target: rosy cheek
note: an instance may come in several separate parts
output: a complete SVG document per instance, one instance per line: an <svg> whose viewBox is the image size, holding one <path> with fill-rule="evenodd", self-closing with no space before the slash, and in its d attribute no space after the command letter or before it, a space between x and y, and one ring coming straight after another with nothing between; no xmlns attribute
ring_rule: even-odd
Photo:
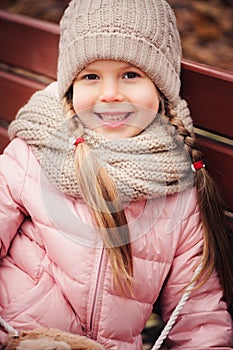
<svg viewBox="0 0 233 350"><path fill-rule="evenodd" d="M86 90L82 88L74 88L73 97L73 105L74 109L76 112L77 113L84 110L89 109L92 107L93 103L93 98L91 98L89 97L93 95L92 94L88 92L86 92Z"/></svg>
<svg viewBox="0 0 233 350"><path fill-rule="evenodd" d="M84 99L83 99L81 94L74 93L73 98L73 106L75 111L78 112L81 110L85 108L85 103Z"/></svg>

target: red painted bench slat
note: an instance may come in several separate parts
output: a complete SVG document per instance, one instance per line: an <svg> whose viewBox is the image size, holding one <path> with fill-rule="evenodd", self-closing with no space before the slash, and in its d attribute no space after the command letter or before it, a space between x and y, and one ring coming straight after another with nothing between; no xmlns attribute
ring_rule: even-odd
<svg viewBox="0 0 233 350"><path fill-rule="evenodd" d="M1 30L0 41L0 60L9 64L27 69L32 71L52 78L56 78L57 58L59 35L59 28L56 24L30 18L26 16L11 14L0 9L0 26Z"/></svg>
<svg viewBox="0 0 233 350"><path fill-rule="evenodd" d="M182 61L182 72L181 76L182 82L182 88L181 92L182 96L190 102L192 116L194 120L195 125L214 132L233 138L233 125L232 121L233 101L233 74L209 67L185 60Z"/></svg>

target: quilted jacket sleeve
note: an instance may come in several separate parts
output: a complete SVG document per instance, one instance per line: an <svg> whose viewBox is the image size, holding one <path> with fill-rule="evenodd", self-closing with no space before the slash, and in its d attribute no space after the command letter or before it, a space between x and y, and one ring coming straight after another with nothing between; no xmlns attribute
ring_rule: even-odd
<svg viewBox="0 0 233 350"><path fill-rule="evenodd" d="M0 258L6 255L11 242L17 232L19 227L27 214L21 202L21 194L27 169L28 159L28 149L25 143L22 140L16 139L11 142L2 155L0 155Z"/></svg>
<svg viewBox="0 0 233 350"><path fill-rule="evenodd" d="M207 282L203 285L193 290L189 298L180 313L167 339L167 345L169 349L184 350L231 349L233 346L233 327L231 317L227 310L226 304L223 300L223 293L216 273L214 272ZM161 301L162 310L164 321L166 322L179 301L183 293L182 289L189 283L192 275L200 259L202 252L203 238L202 226L200 221L200 217L197 205L194 206L186 219L182 221L179 231L180 236L178 245L171 270L162 294Z"/></svg>

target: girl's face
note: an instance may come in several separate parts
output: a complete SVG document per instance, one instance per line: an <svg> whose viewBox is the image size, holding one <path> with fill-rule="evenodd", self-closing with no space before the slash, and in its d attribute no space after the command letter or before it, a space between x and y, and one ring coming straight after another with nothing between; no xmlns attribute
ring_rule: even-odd
<svg viewBox="0 0 233 350"><path fill-rule="evenodd" d="M139 69L128 63L110 60L99 60L90 64L77 75L73 85L73 105L75 112L87 128L92 129L108 138L114 139L127 138L132 137L137 135L149 125L154 119L159 107L159 93L153 82Z"/></svg>

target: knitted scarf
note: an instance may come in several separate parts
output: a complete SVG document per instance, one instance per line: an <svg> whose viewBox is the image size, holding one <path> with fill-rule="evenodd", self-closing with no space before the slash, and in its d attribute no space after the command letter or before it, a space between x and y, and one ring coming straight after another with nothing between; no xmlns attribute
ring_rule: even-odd
<svg viewBox="0 0 233 350"><path fill-rule="evenodd" d="M193 185L193 178L190 159L182 139L172 125L163 117L156 115L154 120L145 130L135 137L124 139L109 139L94 131L82 127L82 136L99 162L113 178L122 200L135 200L153 198L169 194L173 194L186 189ZM65 194L74 197L81 197L75 171L74 149L70 145L70 140L72 136L59 99L49 91L44 90L35 93L24 107L20 109L15 120L11 124L9 128L10 139L18 137L24 140L30 145L46 176L53 185ZM177 114L188 129L192 132L192 122L185 100L180 100L176 107Z"/></svg>

